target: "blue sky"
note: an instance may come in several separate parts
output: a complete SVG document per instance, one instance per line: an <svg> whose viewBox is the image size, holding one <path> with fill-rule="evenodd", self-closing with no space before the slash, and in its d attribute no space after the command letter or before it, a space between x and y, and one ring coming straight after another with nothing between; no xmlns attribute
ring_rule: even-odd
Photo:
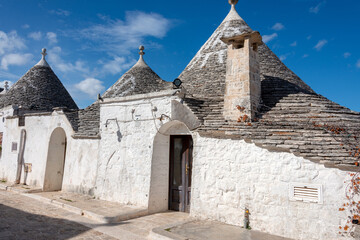
<svg viewBox="0 0 360 240"><path fill-rule="evenodd" d="M79 106L83 108L89 105L96 99L97 93L102 93L138 60L138 45L145 45L145 60L162 79L170 81L176 78L228 13L230 7L226 0L188 0L176 1L154 0L119 1L57 0L40 1L26 0L0 0L0 83L6 80L14 82L41 59L41 48L46 47L48 51L47 60L57 75L69 91ZM340 2L332 0L239 0L237 7L238 12L253 29L259 31L269 46L284 62L291 69L316 91L333 101L360 112L360 47L358 43L360 36L360 0L344 0Z"/></svg>

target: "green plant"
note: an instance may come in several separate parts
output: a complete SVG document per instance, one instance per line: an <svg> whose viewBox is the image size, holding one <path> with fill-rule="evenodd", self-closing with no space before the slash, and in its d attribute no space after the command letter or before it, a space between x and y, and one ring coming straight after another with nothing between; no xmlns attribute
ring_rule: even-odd
<svg viewBox="0 0 360 240"><path fill-rule="evenodd" d="M356 169L356 171L348 173L350 179L343 182L346 184L345 193L346 200L339 209L339 211L343 211L348 213L347 219L345 224L339 226L339 234L343 236L349 235L353 236L355 228L354 222L359 222L360 220L360 171ZM345 122L338 125L320 124L315 122L311 122L314 127L322 129L327 132L331 134L332 138L338 142L340 146L344 148L348 151L349 157L353 162L356 167L359 167L360 159L360 130L343 127L340 126L346 126Z"/></svg>
<svg viewBox="0 0 360 240"><path fill-rule="evenodd" d="M61 200L62 198L62 200L70 202L75 202L72 200L60 197Z"/></svg>

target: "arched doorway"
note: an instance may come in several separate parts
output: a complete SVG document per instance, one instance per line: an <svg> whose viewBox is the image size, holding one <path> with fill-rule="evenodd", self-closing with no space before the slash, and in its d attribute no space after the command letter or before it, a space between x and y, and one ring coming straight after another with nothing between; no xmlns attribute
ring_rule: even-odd
<svg viewBox="0 0 360 240"><path fill-rule="evenodd" d="M56 191L61 190L62 186L64 167L66 152L66 144L67 144L65 131L61 128L56 128L51 135L49 144L47 160L46 165L44 182L43 191Z"/></svg>
<svg viewBox="0 0 360 240"><path fill-rule="evenodd" d="M154 139L153 152L151 168L151 173L149 199L149 212L159 212L169 210L188 212L190 211L192 166L192 137L190 131L184 123L175 120L164 124L159 130Z"/></svg>

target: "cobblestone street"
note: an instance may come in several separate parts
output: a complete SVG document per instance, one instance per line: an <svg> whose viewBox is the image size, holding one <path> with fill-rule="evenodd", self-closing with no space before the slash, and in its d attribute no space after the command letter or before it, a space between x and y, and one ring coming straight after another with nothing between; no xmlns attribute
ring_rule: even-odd
<svg viewBox="0 0 360 240"><path fill-rule="evenodd" d="M74 221L66 220L67 217L71 217L72 213L49 204L45 204L18 194L0 190L0 215L1 219L0 224L0 240L15 239L95 239L116 239L109 236L84 226Z"/></svg>

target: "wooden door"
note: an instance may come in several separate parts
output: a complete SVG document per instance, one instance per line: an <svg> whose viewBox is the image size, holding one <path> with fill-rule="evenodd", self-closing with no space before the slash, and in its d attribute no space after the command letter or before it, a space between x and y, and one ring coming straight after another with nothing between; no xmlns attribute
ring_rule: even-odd
<svg viewBox="0 0 360 240"><path fill-rule="evenodd" d="M193 145L191 136L188 135L170 136L170 172L169 195L169 209L172 210L184 212L190 212L191 188L192 162L192 149Z"/></svg>
<svg viewBox="0 0 360 240"><path fill-rule="evenodd" d="M66 144L67 144L65 131L61 128L56 128L51 135L49 144L47 161L46 166L44 182L43 191L58 191L62 189L62 185L64 172L64 168L66 152Z"/></svg>

